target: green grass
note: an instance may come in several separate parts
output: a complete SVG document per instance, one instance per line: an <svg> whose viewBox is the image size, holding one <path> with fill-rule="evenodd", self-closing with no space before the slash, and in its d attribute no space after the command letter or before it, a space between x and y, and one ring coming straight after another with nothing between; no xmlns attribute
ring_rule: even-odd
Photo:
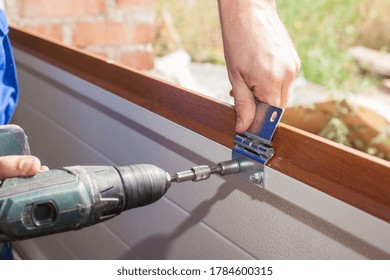
<svg viewBox="0 0 390 280"><path fill-rule="evenodd" d="M359 15L359 6L367 0L345 0L341 1L337 0L301 0L297 1L281 0L277 0L278 9L279 13L289 32L294 42L302 62L302 72L305 78L311 81L325 86L330 89L355 90L366 84L369 80L361 77L355 64L347 52L348 48L353 46L359 35L359 26L361 19Z"/></svg>
<svg viewBox="0 0 390 280"><path fill-rule="evenodd" d="M346 51L357 43L380 49L390 46L390 21L386 11L390 11L390 1L384 0L276 0L279 13L294 42L302 62L301 74L308 80L322 85L332 90L355 91L367 86L376 85L376 80L372 77L360 75L358 68ZM194 61L203 62L224 63L217 4L217 0L156 0L157 20L165 7L172 18L176 29L181 39L179 44L173 44L168 36L158 36L155 47L158 55L163 55L177 48L183 47L192 57Z"/></svg>

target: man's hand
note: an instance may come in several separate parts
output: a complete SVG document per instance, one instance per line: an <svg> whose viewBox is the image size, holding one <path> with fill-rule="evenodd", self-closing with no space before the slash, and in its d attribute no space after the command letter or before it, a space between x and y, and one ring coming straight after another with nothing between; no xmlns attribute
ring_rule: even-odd
<svg viewBox="0 0 390 280"><path fill-rule="evenodd" d="M229 78L232 86L231 94L235 99L236 121L236 132L246 131L254 120L255 112L255 98L272 105L285 108L288 100L289 87L300 69L300 60L288 34L277 13L274 0L218 0L225 56Z"/></svg>
<svg viewBox="0 0 390 280"><path fill-rule="evenodd" d="M18 177L28 176L32 176L39 172L47 171L48 167L42 165L39 159L33 156L5 156L0 158L0 180L3 180L7 178Z"/></svg>

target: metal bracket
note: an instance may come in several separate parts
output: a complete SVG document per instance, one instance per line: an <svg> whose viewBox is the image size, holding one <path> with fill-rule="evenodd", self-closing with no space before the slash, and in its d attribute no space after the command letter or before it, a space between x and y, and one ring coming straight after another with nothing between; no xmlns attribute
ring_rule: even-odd
<svg viewBox="0 0 390 280"><path fill-rule="evenodd" d="M282 108L276 107L256 100L256 110L254 122L246 132L236 135L234 141L236 144L232 151L232 159L238 160L249 160L255 163L252 169L242 173L239 173L239 176L260 187L264 187L263 183L264 179L264 166L274 154L274 150L272 147L271 141L275 131L284 111Z"/></svg>

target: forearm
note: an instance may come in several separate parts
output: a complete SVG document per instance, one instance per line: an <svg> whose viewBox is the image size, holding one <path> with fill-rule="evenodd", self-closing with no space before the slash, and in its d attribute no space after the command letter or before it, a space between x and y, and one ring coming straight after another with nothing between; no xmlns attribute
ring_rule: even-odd
<svg viewBox="0 0 390 280"><path fill-rule="evenodd" d="M272 105L284 107L287 102L289 88L295 76L299 72L300 64L298 56L287 32L277 13L274 0L218 0L220 18L226 63L230 81L232 85L232 94L235 100L237 120L236 131L241 132L247 129L253 120L255 107L254 101L255 97Z"/></svg>
<svg viewBox="0 0 390 280"><path fill-rule="evenodd" d="M275 0L217 0L219 6L224 5L227 7L234 8L232 7L237 7L237 5L264 5L271 6L275 7Z"/></svg>
<svg viewBox="0 0 390 280"><path fill-rule="evenodd" d="M223 40L225 49L225 55L228 63L232 54L228 54L229 48L235 47L241 45L241 47L252 47L253 45L261 43L261 47L266 51L270 51L275 45L282 45L288 43L292 43L283 24L280 19L276 9L274 0L218 0L218 3Z"/></svg>

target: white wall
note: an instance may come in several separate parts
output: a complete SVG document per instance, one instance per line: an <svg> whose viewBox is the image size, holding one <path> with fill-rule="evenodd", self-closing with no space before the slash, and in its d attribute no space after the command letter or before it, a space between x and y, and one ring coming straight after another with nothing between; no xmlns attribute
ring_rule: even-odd
<svg viewBox="0 0 390 280"><path fill-rule="evenodd" d="M374 217L343 203L274 170L266 168L266 190L260 189L233 175L225 178L215 177L206 182L173 185L166 196L155 204L126 212L108 222L75 232L69 232L17 243L16 247L23 257L35 259L254 259L335 259L390 258L390 225ZM172 173L200 164L209 164L230 158L230 150L93 85L33 57L19 50L15 50L18 67L21 92L21 99L13 122L22 126L28 135L32 152L40 157L42 161L52 167L80 164L111 164L124 165L136 163L149 163L157 165Z"/></svg>

